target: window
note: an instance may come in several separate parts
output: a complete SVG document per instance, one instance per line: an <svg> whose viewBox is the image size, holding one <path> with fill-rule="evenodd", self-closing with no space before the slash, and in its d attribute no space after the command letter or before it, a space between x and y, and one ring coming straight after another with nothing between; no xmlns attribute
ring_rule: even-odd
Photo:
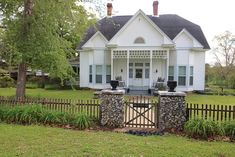
<svg viewBox="0 0 235 157"><path fill-rule="evenodd" d="M150 65L150 63L145 63L145 67L149 67Z"/></svg>
<svg viewBox="0 0 235 157"><path fill-rule="evenodd" d="M173 81L174 79L174 66L169 66L168 75L168 80Z"/></svg>
<svg viewBox="0 0 235 157"><path fill-rule="evenodd" d="M106 65L106 83L110 83L111 79L111 65Z"/></svg>
<svg viewBox="0 0 235 157"><path fill-rule="evenodd" d="M133 67L133 63L129 63L129 66L132 67Z"/></svg>
<svg viewBox="0 0 235 157"><path fill-rule="evenodd" d="M143 67L143 63L135 63L135 66L138 67Z"/></svg>
<svg viewBox="0 0 235 157"><path fill-rule="evenodd" d="M90 83L94 82L92 80L92 65L89 65L89 83Z"/></svg>
<svg viewBox="0 0 235 157"><path fill-rule="evenodd" d="M189 85L192 86L193 84L193 66L190 66L190 72Z"/></svg>
<svg viewBox="0 0 235 157"><path fill-rule="evenodd" d="M129 78L133 78L133 69L131 67L129 70Z"/></svg>
<svg viewBox="0 0 235 157"><path fill-rule="evenodd" d="M179 66L178 73L178 85L181 86L185 86L186 84L186 66Z"/></svg>
<svg viewBox="0 0 235 157"><path fill-rule="evenodd" d="M140 37L139 37L135 39L134 43L137 44L144 44L145 42L144 38Z"/></svg>
<svg viewBox="0 0 235 157"><path fill-rule="evenodd" d="M143 69L135 69L136 75L135 73L135 78L137 78L141 79L143 76Z"/></svg>
<svg viewBox="0 0 235 157"><path fill-rule="evenodd" d="M145 70L145 78L148 79L149 79L149 69L147 67Z"/></svg>
<svg viewBox="0 0 235 157"><path fill-rule="evenodd" d="M102 83L102 65L96 65L96 83Z"/></svg>

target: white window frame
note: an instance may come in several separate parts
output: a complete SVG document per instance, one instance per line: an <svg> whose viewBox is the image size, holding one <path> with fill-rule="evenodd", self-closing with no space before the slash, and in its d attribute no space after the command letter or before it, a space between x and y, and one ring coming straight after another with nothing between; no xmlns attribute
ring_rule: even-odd
<svg viewBox="0 0 235 157"><path fill-rule="evenodd" d="M103 78L102 79L103 75L103 66L102 65L97 65L95 66L96 68L96 73L95 77L96 79L95 80L96 84L102 84ZM97 71L98 66L102 67L101 68L101 73L97 73L98 69ZM97 80L97 76L101 76L101 82L98 82Z"/></svg>
<svg viewBox="0 0 235 157"><path fill-rule="evenodd" d="M106 65L106 83L110 83L111 79L111 65ZM110 80L108 82L107 77L110 76ZM108 68L110 68L110 71L108 71Z"/></svg>
<svg viewBox="0 0 235 157"><path fill-rule="evenodd" d="M89 65L89 83L93 83L93 66L91 65Z"/></svg>
<svg viewBox="0 0 235 157"><path fill-rule="evenodd" d="M186 86L187 82L186 79L187 81L186 77L187 79L187 66L185 65L179 65L178 68L178 86L183 86L181 87ZM180 74L180 67L185 67L185 75ZM180 78L180 77L184 77L185 79L185 80L184 84L180 84L180 80L179 82Z"/></svg>
<svg viewBox="0 0 235 157"><path fill-rule="evenodd" d="M170 81L172 81L175 79L174 75L175 73L174 66L169 66L168 69L168 80L170 80L169 77L173 77L174 78ZM170 74L170 68L173 68L173 75Z"/></svg>
<svg viewBox="0 0 235 157"><path fill-rule="evenodd" d="M194 70L194 66L190 66L189 71L189 85L192 86L193 86L194 82L193 80L194 78L194 74L193 76ZM192 72L191 70L192 67ZM192 78L193 79L191 79L191 78ZM191 81L192 80L192 83Z"/></svg>

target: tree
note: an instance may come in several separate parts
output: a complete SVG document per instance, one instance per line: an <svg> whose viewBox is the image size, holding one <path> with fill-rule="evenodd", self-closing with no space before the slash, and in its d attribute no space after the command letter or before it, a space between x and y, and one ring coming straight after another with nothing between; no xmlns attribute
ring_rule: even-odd
<svg viewBox="0 0 235 157"><path fill-rule="evenodd" d="M2 39L5 49L10 48L10 53L1 56L6 58L14 54L16 62L19 66L18 70L18 74L16 94L17 97L24 97L25 95L26 73L27 69L40 69L51 74L49 76L62 78L60 79L72 79L73 73L72 69L67 59L75 54L75 43L79 42L84 31L88 25L92 23L94 16L90 14L82 7L77 5L75 0L1 0L0 4L0 8L3 19L2 20L2 25L6 28L4 38Z"/></svg>
<svg viewBox="0 0 235 157"><path fill-rule="evenodd" d="M235 35L228 31L227 31L222 34L217 36L215 36L214 41L216 42L217 46L214 50L214 54L216 59L216 63L215 64L217 68L218 75L222 78L220 79L226 80L233 71L234 70L235 60Z"/></svg>

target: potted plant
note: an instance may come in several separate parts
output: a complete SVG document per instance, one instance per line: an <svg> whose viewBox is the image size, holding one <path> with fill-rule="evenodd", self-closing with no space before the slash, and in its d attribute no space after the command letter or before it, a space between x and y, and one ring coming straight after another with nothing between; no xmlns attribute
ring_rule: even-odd
<svg viewBox="0 0 235 157"><path fill-rule="evenodd" d="M118 86L119 82L118 80L112 80L111 79L110 84L112 88L112 90L116 90L117 86Z"/></svg>
<svg viewBox="0 0 235 157"><path fill-rule="evenodd" d="M177 81L167 81L167 85L169 88L168 92L175 92L175 89L177 85Z"/></svg>

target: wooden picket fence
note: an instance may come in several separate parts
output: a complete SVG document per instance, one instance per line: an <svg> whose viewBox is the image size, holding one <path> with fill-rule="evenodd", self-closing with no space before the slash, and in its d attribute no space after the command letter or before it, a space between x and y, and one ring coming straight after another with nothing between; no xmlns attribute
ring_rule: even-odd
<svg viewBox="0 0 235 157"><path fill-rule="evenodd" d="M235 104L234 106L230 105L216 105L200 104L196 104L188 103L187 106L186 110L187 112L187 118L190 119L200 118L213 120L214 121L228 121L235 120Z"/></svg>
<svg viewBox="0 0 235 157"><path fill-rule="evenodd" d="M8 106L12 107L20 105L41 105L45 108L51 110L63 112L67 112L73 114L81 113L81 112L86 114L91 117L98 119L100 118L100 105L99 100L80 100L62 99L42 98L20 98L8 97L4 97L0 96L0 106Z"/></svg>
<svg viewBox="0 0 235 157"><path fill-rule="evenodd" d="M124 123L126 127L145 128L153 128L157 127L157 102L156 100L152 100L148 97L136 96L132 96L134 97L128 97L130 98L125 101L125 110Z"/></svg>

